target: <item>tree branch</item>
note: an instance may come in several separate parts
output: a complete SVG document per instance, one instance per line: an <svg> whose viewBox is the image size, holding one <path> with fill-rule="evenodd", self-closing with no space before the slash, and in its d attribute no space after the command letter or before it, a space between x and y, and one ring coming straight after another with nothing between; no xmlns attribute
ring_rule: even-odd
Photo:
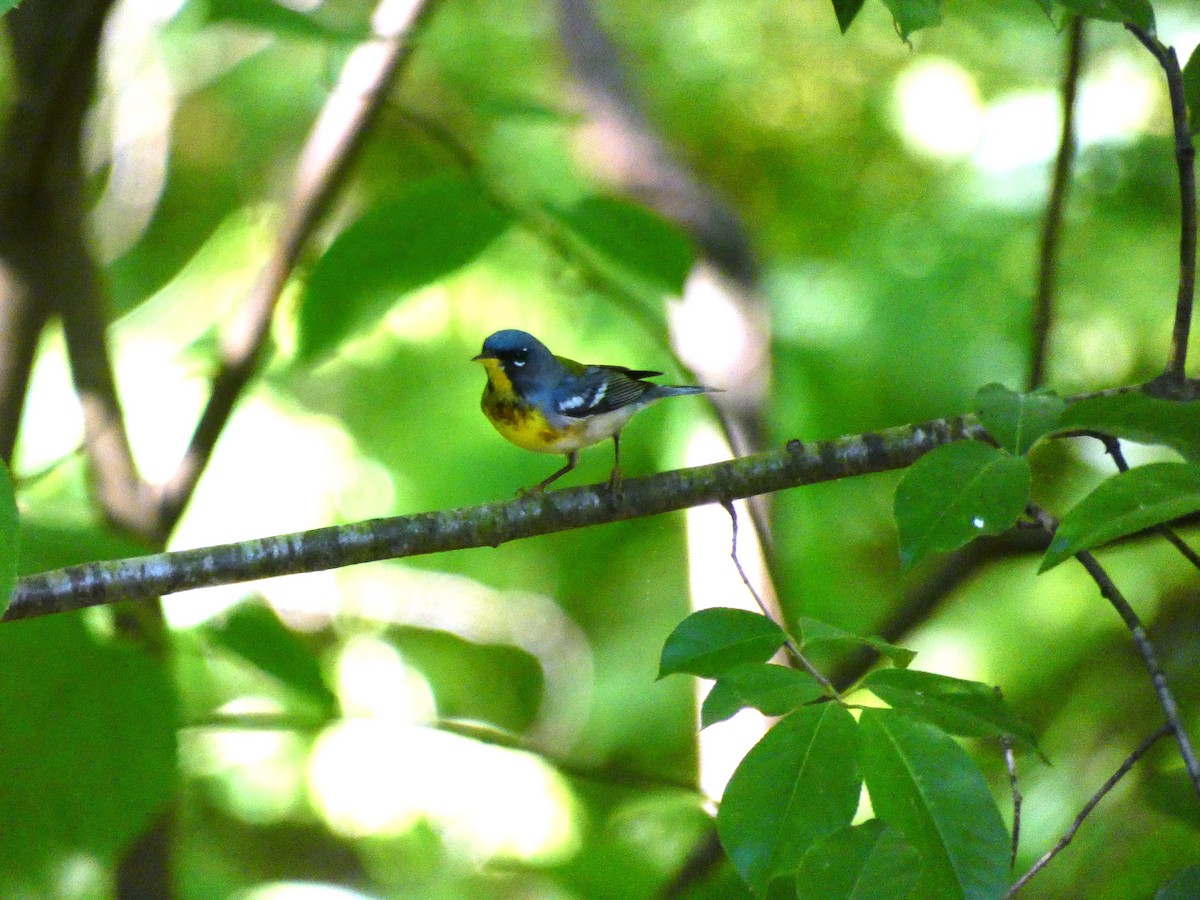
<svg viewBox="0 0 1200 900"><path fill-rule="evenodd" d="M172 552L119 561L87 564L19 578L5 621L82 608L121 599L163 595L189 589L327 569L371 561L500 544L525 537L653 515L714 502L725 502L796 486L903 468L936 447L957 440L982 437L984 430L971 416L896 427L880 432L811 443L794 440L782 448L726 462L625 480L617 496L601 486L567 489L473 507L362 522L208 548Z"/></svg>
<svg viewBox="0 0 1200 900"><path fill-rule="evenodd" d="M1013 884L1005 895L1005 900L1012 897L1020 890L1060 852L1070 843L1086 818L1102 799L1158 741L1172 732L1172 725L1164 724L1139 745L1087 803L1059 841Z"/></svg>
<svg viewBox="0 0 1200 900"><path fill-rule="evenodd" d="M1136 613L1104 569L1090 552L1082 551L1075 556L1099 587L1102 596L1106 598L1124 621L1143 660L1170 727L1174 732L1185 767L1196 791L1200 796L1200 765L1186 730L1175 699L1158 662L1154 647ZM1059 523L1041 508L1031 503L1027 509L1032 518L1053 537Z"/></svg>
<svg viewBox="0 0 1200 900"><path fill-rule="evenodd" d="M382 0L371 19L376 39L357 48L348 59L301 152L285 219L274 250L222 341L220 368L214 378L209 399L178 469L162 488L159 513L159 533L168 534L189 500L239 397L258 367L269 331L269 326L285 284L311 234L340 187L390 91L411 58L420 29L434 7L432 0Z"/></svg>
<svg viewBox="0 0 1200 900"><path fill-rule="evenodd" d="M1165 72L1171 105L1175 144L1175 153L1179 175L1181 203L1180 270L1176 310L1169 357L1163 377L1180 382L1185 378L1187 352L1195 289L1197 224L1195 165L1195 152L1190 133L1182 72L1174 48L1163 45L1156 37L1127 22L1125 26L1156 59Z"/></svg>
<svg viewBox="0 0 1200 900"><path fill-rule="evenodd" d="M1027 387L1032 390L1043 383L1057 272L1064 203L1070 183L1076 150L1075 126L1076 100L1084 43L1084 20L1082 16L1074 16L1068 28L1066 63L1061 90L1063 113L1061 134L1043 226L1039 258L1038 281L1033 313L1033 343Z"/></svg>

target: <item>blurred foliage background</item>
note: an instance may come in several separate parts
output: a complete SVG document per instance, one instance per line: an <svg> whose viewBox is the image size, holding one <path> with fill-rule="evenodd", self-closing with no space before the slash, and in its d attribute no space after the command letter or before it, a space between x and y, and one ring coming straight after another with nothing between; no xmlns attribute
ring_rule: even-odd
<svg viewBox="0 0 1200 900"><path fill-rule="evenodd" d="M187 594L164 600L172 650L164 664L116 637L109 610L0 628L0 745L10 769L0 788L5 895L103 897L113 891L116 861L174 795L176 877L182 897L631 898L658 896L709 830L711 807L700 788L693 687L680 677L655 682L661 642L693 602L745 603L727 560L728 519L675 515L433 557ZM1038 237L1057 138L1064 41L1033 3L957 2L942 26L899 41L885 6L871 3L844 37L827 2L684 0L667 5L610 0L595 8L649 124L679 161L736 213L756 257L770 373L762 409L767 443L829 437L966 411L976 388L992 380L1021 388L1028 365ZM297 297L325 248L360 216L434 176L469 177L516 209L563 208L607 190L590 159L613 149L584 141L553 2L445 0L434 9L412 58L307 250L273 325L274 352L232 418L169 546L196 546L367 518L506 499L559 464L503 443L477 411L484 375L468 361L492 330L520 326L569 357L689 375L665 341L666 304L640 306L603 289L520 215L472 262L429 287L395 296L369 326L315 361L297 356ZM202 409L219 332L254 280L281 220L299 149L372 10L364 1L297 4L316 28L276 19L267 0L124 0L110 13L85 148L94 186L93 238L112 302L114 361L137 464L151 482L169 476ZM1043 853L1161 714L1126 631L1083 574L1065 566L1037 579L1033 556L990 560L938 599L925 621L899 636L923 669L994 683L1035 727L1052 765L1020 758L1025 808L1018 872ZM1080 92L1078 165L1068 202L1047 382L1063 394L1147 380L1164 364L1177 274L1178 194L1165 87L1153 59L1118 26L1090 23ZM890 508L895 475L793 490L771 499L776 591L782 608L864 634L884 629L936 563L901 580ZM1024 896L1142 897L1200 853L1200 812L1163 741ZM22 572L141 552L94 513L78 448L82 430L59 335L52 328L41 343L13 468L22 481ZM1197 576L1167 545L1142 542L1107 551L1111 571L1151 628L1178 697L1194 724L1199 695ZM653 472L709 457L717 428L710 412L682 400L646 411L624 434L626 473ZM1039 451L1041 501L1054 510L1109 472L1097 448L1055 445ZM1185 57L1200 38L1194 4L1160 2L1159 34ZM723 318L685 307L703 353L733 339ZM689 897L739 897L737 878L720 866L686 888ZM973 746L1007 813L1005 773L997 746ZM705 732L744 750L753 712ZM607 449L584 453L575 484L607 477Z"/></svg>

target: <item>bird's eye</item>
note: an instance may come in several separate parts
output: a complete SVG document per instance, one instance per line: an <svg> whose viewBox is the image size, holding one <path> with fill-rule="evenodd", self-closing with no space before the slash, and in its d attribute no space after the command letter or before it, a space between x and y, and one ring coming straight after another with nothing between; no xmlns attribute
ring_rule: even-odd
<svg viewBox="0 0 1200 900"><path fill-rule="evenodd" d="M512 364L517 367L522 367L525 365L528 351L524 348L518 348L512 352L511 357Z"/></svg>

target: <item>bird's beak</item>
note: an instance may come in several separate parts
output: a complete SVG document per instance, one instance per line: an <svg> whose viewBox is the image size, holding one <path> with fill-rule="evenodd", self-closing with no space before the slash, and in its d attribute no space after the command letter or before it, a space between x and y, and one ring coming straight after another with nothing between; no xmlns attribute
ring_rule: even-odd
<svg viewBox="0 0 1200 900"><path fill-rule="evenodd" d="M486 359L493 358L482 353L472 357L471 361L482 361Z"/></svg>

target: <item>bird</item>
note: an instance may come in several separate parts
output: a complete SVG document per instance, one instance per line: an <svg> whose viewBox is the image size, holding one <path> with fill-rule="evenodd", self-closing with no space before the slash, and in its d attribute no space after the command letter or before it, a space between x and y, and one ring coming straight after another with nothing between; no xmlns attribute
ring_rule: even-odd
<svg viewBox="0 0 1200 900"><path fill-rule="evenodd" d="M519 493L538 493L576 467L578 451L611 438L614 445L614 463L608 484L613 493L620 488L619 441L621 430L634 414L663 398L715 392L719 389L696 385L663 385L644 380L664 373L647 370L636 370L614 365L586 365L553 354L541 341L525 331L505 328L487 337L474 361L482 362L488 378L482 396L480 409L502 436L520 448L536 452L566 455L567 464L536 485Z"/></svg>

